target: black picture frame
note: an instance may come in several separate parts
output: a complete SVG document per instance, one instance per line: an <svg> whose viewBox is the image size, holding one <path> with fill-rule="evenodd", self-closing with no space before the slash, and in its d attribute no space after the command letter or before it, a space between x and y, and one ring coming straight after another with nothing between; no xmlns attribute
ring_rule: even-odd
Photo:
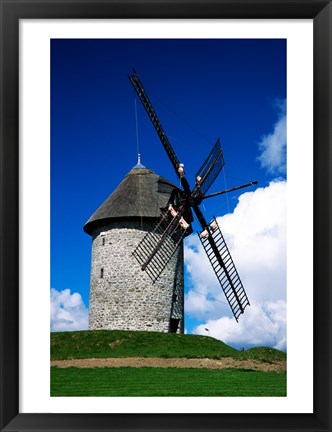
<svg viewBox="0 0 332 432"><path fill-rule="evenodd" d="M331 310L331 217L332 155L331 149L332 127L332 25L332 1L306 0L157 0L153 1L141 0L41 0L0 0L1 63L0 114L1 139L0 148L0 305L1 339L0 398L0 431L207 431L324 431L331 431ZM313 19L314 31L314 282L314 414L100 414L19 414L19 203L19 19L70 19L127 18L188 18L261 19L265 18L284 19Z"/></svg>

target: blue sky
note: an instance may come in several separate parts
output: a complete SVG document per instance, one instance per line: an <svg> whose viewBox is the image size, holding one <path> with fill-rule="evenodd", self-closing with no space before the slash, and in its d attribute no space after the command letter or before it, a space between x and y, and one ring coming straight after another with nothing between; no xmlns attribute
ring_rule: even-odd
<svg viewBox="0 0 332 432"><path fill-rule="evenodd" d="M286 40L152 40L78 40L55 39L51 41L51 325L51 330L72 330L85 327L89 297L91 238L83 232L83 226L90 216L113 191L137 162L138 147L143 165L177 184L178 180L159 140L127 77L133 66L139 74L167 134L179 158L184 164L189 184L194 185L194 176L219 136L224 151L225 167L211 189L211 193L258 179L258 186L207 200L202 207L207 219L217 215L251 303L237 325L226 305L220 287L203 256L196 234L192 234L185 242L186 279L185 284L185 328L190 333L209 334L236 347L266 345L286 349L286 154ZM135 115L135 103L137 107L137 130Z"/></svg>

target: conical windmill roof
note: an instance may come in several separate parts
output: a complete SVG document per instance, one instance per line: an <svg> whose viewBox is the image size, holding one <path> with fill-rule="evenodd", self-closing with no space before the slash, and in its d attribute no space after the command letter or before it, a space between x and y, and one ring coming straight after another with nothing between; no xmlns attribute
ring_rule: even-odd
<svg viewBox="0 0 332 432"><path fill-rule="evenodd" d="M84 231L91 235L95 228L104 225L112 221L121 219L123 220L143 218L158 218L161 213L161 208L165 207L173 190L178 188L174 184L138 163L126 176L116 189L92 215L84 226Z"/></svg>

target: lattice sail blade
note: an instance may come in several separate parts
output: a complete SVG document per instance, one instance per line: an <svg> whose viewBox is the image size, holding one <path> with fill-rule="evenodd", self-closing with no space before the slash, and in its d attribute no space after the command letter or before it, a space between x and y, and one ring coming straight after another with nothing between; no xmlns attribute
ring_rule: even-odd
<svg viewBox="0 0 332 432"><path fill-rule="evenodd" d="M219 174L224 165L223 151L220 142L219 137L207 158L201 167L196 174L196 179L200 177L199 188L197 184L194 191L204 196L213 183L216 178Z"/></svg>
<svg viewBox="0 0 332 432"><path fill-rule="evenodd" d="M250 305L249 300L243 286L229 251L216 219L214 218L209 225L208 229L198 234L204 248L228 302L235 318L238 321L239 316L244 313L245 308Z"/></svg>
<svg viewBox="0 0 332 432"><path fill-rule="evenodd" d="M154 283L156 281L168 263L178 248L183 238L190 228L190 225L186 226L186 224L182 217L182 215L179 211L176 216L172 216L168 211L164 211L154 230L147 233L138 245L133 254L143 270L145 270Z"/></svg>

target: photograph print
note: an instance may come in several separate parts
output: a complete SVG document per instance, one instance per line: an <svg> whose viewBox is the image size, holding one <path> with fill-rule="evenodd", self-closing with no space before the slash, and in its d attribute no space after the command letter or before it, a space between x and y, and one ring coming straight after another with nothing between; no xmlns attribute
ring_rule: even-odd
<svg viewBox="0 0 332 432"><path fill-rule="evenodd" d="M286 249L287 147L286 119L287 107L287 39L51 39L51 317L51 396L287 396L287 321Z"/></svg>

